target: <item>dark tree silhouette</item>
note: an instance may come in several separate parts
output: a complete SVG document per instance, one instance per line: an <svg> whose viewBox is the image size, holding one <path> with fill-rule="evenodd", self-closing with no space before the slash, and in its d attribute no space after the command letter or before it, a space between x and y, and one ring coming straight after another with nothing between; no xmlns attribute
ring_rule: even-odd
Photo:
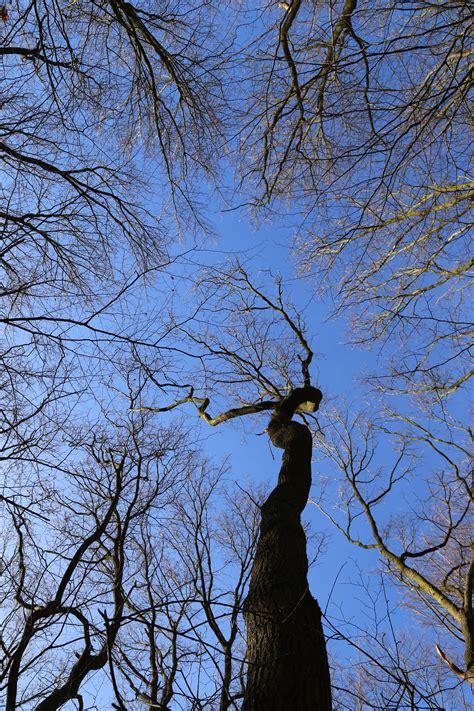
<svg viewBox="0 0 474 711"><path fill-rule="evenodd" d="M328 663L319 605L310 593L307 580L308 564L305 533L301 524L300 516L307 502L311 484L311 466L312 438L308 426L291 420L297 408L315 411L322 397L320 390L310 386L296 389L275 408L267 431L274 446L285 450L277 485L263 505L260 536L253 565L249 592L243 609L247 628L247 650L248 670L244 706L245 711L255 711L264 709L305 711L309 709L331 710L331 692Z"/></svg>
<svg viewBox="0 0 474 711"><path fill-rule="evenodd" d="M142 406L135 409L156 412L166 412L189 403L194 404L199 417L213 427L235 419L268 411L272 413L267 431L272 443L284 452L278 483L261 508L261 527L251 574L249 589L243 608L247 631L247 671L243 707L245 711L316 709L326 711L331 710L331 692L328 662L319 606L308 590L306 540L300 517L307 503L311 484L312 435L308 425L292 420L295 413L310 417L317 411L322 397L321 391L311 385L311 367L313 352L305 334L305 326L301 313L296 312L288 301L280 279L275 280L273 293L259 286L239 262L202 272L198 304L194 300L195 320L178 326L178 335L200 347L199 363L204 363L204 375L197 368L189 377L197 386L191 387L186 395L163 407ZM153 373L155 366L141 362L143 381L153 387L147 391L142 381L133 404L167 388L166 384L159 383ZM215 403L226 402L227 408L210 414L211 398L195 395L197 389L208 390ZM205 321L213 325L203 334L201 326L205 314ZM228 408L230 396L236 405Z"/></svg>

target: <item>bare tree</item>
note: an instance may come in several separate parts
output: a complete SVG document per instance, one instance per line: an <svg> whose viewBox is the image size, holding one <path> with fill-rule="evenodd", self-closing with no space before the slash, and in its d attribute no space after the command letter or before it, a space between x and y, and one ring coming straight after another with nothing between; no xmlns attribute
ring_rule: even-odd
<svg viewBox="0 0 474 711"><path fill-rule="evenodd" d="M126 602L133 587L134 559L132 541L136 531L149 518L159 517L159 511L174 498L189 457L184 447L177 444L178 432L156 432L153 445L146 445L145 429L133 427L127 437L124 429L114 438L112 433L95 434L83 443L86 457L72 456L55 484L44 478L36 483L39 512L8 502L14 538L2 553L2 658L0 680L1 692L7 711L26 708L58 709L68 702L80 698L82 686L94 671L105 669L124 619Z"/></svg>
<svg viewBox="0 0 474 711"><path fill-rule="evenodd" d="M361 548L378 552L386 568L404 587L404 600L416 610L419 617L427 618L454 651L443 650L444 642L436 645L437 652L458 677L473 684L473 622L472 591L474 570L469 520L472 500L468 450L451 423L444 438L434 434L422 423L406 418L404 428L383 426L382 432L391 440L391 463L379 457L377 449L381 444L377 423L360 416L351 419L334 414L334 422L326 428L324 437L319 440L319 447L342 474L342 482L339 491L340 506L331 505L329 487L318 505L350 542ZM420 459L419 449L410 452L410 444L414 440L426 448L426 458ZM460 643L464 648L464 662L460 661L456 648ZM419 472L429 467L430 477L421 477Z"/></svg>
<svg viewBox="0 0 474 711"><path fill-rule="evenodd" d="M258 510L251 492L231 493L225 481L226 470L215 470L205 461L190 472L168 512L167 527L150 526L142 532L136 546L138 557L134 588L127 600L128 615L114 652L114 663L118 680L123 690L123 698L127 708L143 708L144 704L166 709L172 702L175 708L196 709L216 708L222 711L240 708L245 648L242 643L242 608L255 548L258 526Z"/></svg>
<svg viewBox="0 0 474 711"><path fill-rule="evenodd" d="M362 614L356 616L343 602L339 605L331 605L326 614L330 643L333 649L332 669L334 708L342 710L349 708L359 711L366 709L413 709L431 711L468 709L470 705L470 690L433 653L433 643L414 633L410 621L411 614L390 584L390 579L384 572L378 576L360 573L350 584L351 596L357 598L362 607ZM433 636L439 634L437 628Z"/></svg>
<svg viewBox="0 0 474 711"><path fill-rule="evenodd" d="M214 89L218 74L215 42L205 48L214 26L209 6L189 8L168 3L157 13L151 4L138 7L123 1L61 4L35 0L29 4L20 0L8 4L1 21L2 116L0 150L2 163L0 281L2 341L0 356L3 399L0 415L0 429L8 438L5 455L25 447L39 457L41 443L51 435L46 428L44 436L34 435L68 410L89 387L100 362L126 358L127 344L140 339L130 317L130 289L144 273L149 282L168 259L166 252L170 231L169 210L182 225L196 224L198 191L190 191L188 182L198 171L210 175L212 153L210 146L218 131L215 110L220 101ZM151 154L164 174L158 199L152 171L142 169ZM41 422L41 411L47 408L48 412Z"/></svg>
<svg viewBox="0 0 474 711"><path fill-rule="evenodd" d="M351 309L357 329L356 340L371 344L397 338L404 342L394 356L391 381L398 389L444 396L455 391L469 379L470 322L466 289L472 264L468 237L473 186L470 165L470 119L469 90L472 85L472 49L467 38L473 33L469 2L380 2L364 4L354 0L331 0L317 3L295 0L262 8L263 32L252 40L252 58L245 54L245 69L250 84L242 120L247 130L242 144L243 184L247 189L249 176L253 176L257 204L283 205L285 212L289 201L300 215L297 246L303 266L319 289L329 287L337 294L336 311Z"/></svg>
<svg viewBox="0 0 474 711"><path fill-rule="evenodd" d="M459 420L465 412L456 391L463 391L473 371L469 360L471 324L467 286L472 262L469 242L472 172L469 163L469 91L472 86L472 50L467 39L472 32L472 17L467 3L361 3L349 0L328 3L292 2L269 6L260 14L264 29L252 46L253 60L246 57L248 85L242 160L246 189L251 176L255 182L249 192L256 206L287 210L289 203L300 215L296 246L301 265L320 292L329 289L335 296L335 313L349 312L352 339L378 351L380 368L370 376L379 398L394 393L420 397L399 399L398 416L411 421L394 436L401 453L394 466L371 456L376 445L388 456L389 420L381 422L378 407L365 417L363 440L356 445L352 416L343 414L340 435L321 444L344 476L347 513L332 509L338 501L336 489L328 489L325 510L344 534L359 545L381 551L390 571L423 600L421 609L448 624L465 649L463 664L440 646L440 654L460 677L472 679L472 566L466 529L471 484L453 453L466 457L466 445L456 440L458 431L469 431ZM419 498L404 509L395 502L404 482L413 481L415 470ZM416 452L423 462L415 466L408 455ZM391 500L395 514L383 515ZM425 446L434 456L423 461Z"/></svg>
<svg viewBox="0 0 474 711"><path fill-rule="evenodd" d="M205 273L199 281L199 291L204 290L191 321L177 324L177 331L200 348L204 373L195 373L196 383L203 381L216 401L221 402L223 389L237 398L236 406L213 416L208 412L210 397L196 397L194 388L171 404L155 407L148 405L136 407L146 396L146 385L157 386L162 393L168 389L165 383L158 383L149 364L142 363L142 378L134 399L135 409L162 413L193 402L201 419L214 426L234 418L271 410L272 414L268 430L272 443L285 451L277 485L261 507L260 533L244 608L247 631L247 678L243 707L249 711L265 708L286 709L331 708L331 693L328 662L319 606L308 590L306 540L300 517L308 499L311 483L312 435L307 425L291 421L295 413L315 413L323 394L311 385L310 369L313 353L305 337L303 320L285 302L281 280L276 280L275 293L270 295L256 285L242 265L238 263ZM206 313L206 331L202 330L202 315ZM304 387L295 387L299 379Z"/></svg>
<svg viewBox="0 0 474 711"><path fill-rule="evenodd" d="M249 667L243 708L249 711L265 708L302 710L315 707L329 711L332 707L329 671L320 607L310 593L307 579L308 565L305 534L300 521L300 515L307 502L311 483L311 463L312 441L311 433L305 425L292 421L292 416L299 406L314 412L318 407L322 396L318 389L307 386L293 391L275 408L268 429L271 440L275 446L284 449L283 462L276 487L262 506L262 519L259 541L253 565L249 591L245 604L245 616L247 628L247 655Z"/></svg>

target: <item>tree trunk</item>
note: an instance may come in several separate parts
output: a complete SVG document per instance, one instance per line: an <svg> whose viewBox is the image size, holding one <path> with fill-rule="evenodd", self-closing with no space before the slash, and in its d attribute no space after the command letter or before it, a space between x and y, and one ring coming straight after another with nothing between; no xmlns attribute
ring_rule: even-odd
<svg viewBox="0 0 474 711"><path fill-rule="evenodd" d="M301 524L300 516L307 502L311 483L311 464L312 442L310 431L305 425L290 420L296 409L316 410L321 398L320 390L310 387L295 389L274 411L268 429L270 439L275 446L284 449L283 460L277 485L263 505L260 535L250 581L249 593L244 606L244 613L247 629L247 653L248 669L243 711L331 711L331 694L328 662L321 621L321 610L309 591L307 577L308 565L305 534Z"/></svg>

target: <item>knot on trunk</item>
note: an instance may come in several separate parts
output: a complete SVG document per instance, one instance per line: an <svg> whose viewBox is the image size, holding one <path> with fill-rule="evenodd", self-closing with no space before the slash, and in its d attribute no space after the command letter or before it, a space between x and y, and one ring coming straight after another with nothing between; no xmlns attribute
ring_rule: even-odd
<svg viewBox="0 0 474 711"><path fill-rule="evenodd" d="M282 424L289 424L295 412L304 412L313 413L317 411L322 398L322 394L320 390L312 386L308 386L300 388L296 388L288 395L276 406L271 418L271 422L278 422ZM275 446L281 446L276 443Z"/></svg>
<svg viewBox="0 0 474 711"><path fill-rule="evenodd" d="M269 437L273 445L284 450L283 458L277 486L268 499L266 508L268 513L275 508L275 504L282 503L290 504L298 516L306 504L311 482L311 463L312 439L310 431L304 424L292 421L293 414L298 411L315 412L318 408L323 395L320 390L311 386L294 390L280 402L273 412L268 428Z"/></svg>

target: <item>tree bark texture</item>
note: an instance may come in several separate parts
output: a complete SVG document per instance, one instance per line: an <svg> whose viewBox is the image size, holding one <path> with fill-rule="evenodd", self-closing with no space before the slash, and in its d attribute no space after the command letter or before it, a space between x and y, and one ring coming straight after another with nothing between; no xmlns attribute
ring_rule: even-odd
<svg viewBox="0 0 474 711"><path fill-rule="evenodd" d="M260 535L252 570L249 592L244 607L244 615L247 628L247 653L248 669L243 711L331 711L331 694L328 662L319 606L309 591L307 578L308 566L306 539L300 517L308 499L311 482L312 437L308 427L291 419L297 408L315 411L321 399L320 390L310 387L296 389L275 408L268 429L272 443L285 451L277 485L263 505Z"/></svg>

